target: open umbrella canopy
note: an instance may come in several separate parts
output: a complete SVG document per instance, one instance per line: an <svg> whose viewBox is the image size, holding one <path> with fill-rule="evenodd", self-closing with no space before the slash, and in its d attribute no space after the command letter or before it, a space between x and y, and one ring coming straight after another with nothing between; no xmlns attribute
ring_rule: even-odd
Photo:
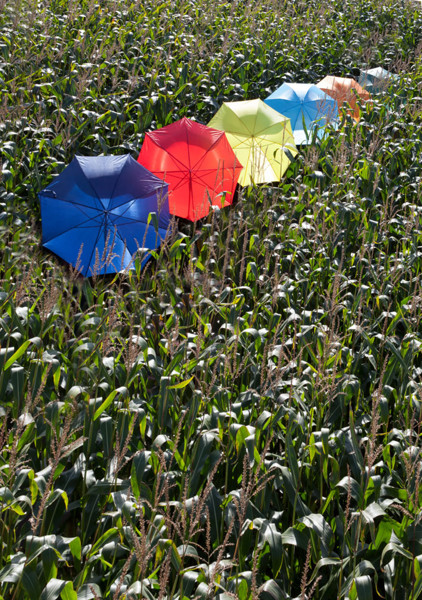
<svg viewBox="0 0 422 600"><path fill-rule="evenodd" d="M269 106L286 117L290 119L292 129L294 138L296 144L309 144L312 140L313 134L316 129L317 138L322 138L325 132L325 126L329 123L336 125L338 117L338 108L336 100L324 92L319 88L312 84L300 83L284 83L267 98L263 101Z"/></svg>
<svg viewBox="0 0 422 600"><path fill-rule="evenodd" d="M170 213L193 221L200 219L208 215L211 205L222 207L232 203L235 189L242 166L233 152L224 133L183 117L182 119L151 133L147 133L137 161L158 176L165 179L169 186L169 201Z"/></svg>
<svg viewBox="0 0 422 600"><path fill-rule="evenodd" d="M326 93L331 96L337 101L339 110L342 108L343 104L348 104L350 108L348 112L357 122L360 118L360 109L357 100L359 98L365 102L369 100L371 96L369 92L360 86L358 82L351 78L347 78L330 76L327 76L316 85Z"/></svg>
<svg viewBox="0 0 422 600"><path fill-rule="evenodd" d="M129 154L120 156L76 157L51 184L40 193L42 224L42 244L75 267L85 276L119 272L133 267L133 254L139 249L156 249L166 235L170 220L167 195L168 191L167 184L142 167ZM152 212L156 213L158 222L147 224ZM143 259L143 264L149 257L148 253Z"/></svg>
<svg viewBox="0 0 422 600"><path fill-rule="evenodd" d="M387 89L393 81L398 79L398 75L392 73L381 67L378 67L367 70L361 70L359 80L359 84L370 93L376 93Z"/></svg>
<svg viewBox="0 0 422 600"><path fill-rule="evenodd" d="M239 183L244 186L275 181L279 181L290 163L287 151L292 155L296 155L297 151L291 129L290 120L282 115L260 100L251 100L247 101L225 102L210 121L209 126L224 131L237 157L244 166L239 178Z"/></svg>

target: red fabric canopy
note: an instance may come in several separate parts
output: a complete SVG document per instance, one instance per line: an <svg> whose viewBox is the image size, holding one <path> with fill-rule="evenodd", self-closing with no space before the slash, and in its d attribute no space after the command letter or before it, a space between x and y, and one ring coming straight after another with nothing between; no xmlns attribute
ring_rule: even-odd
<svg viewBox="0 0 422 600"><path fill-rule="evenodd" d="M236 158L224 132L203 125L185 118L153 132L147 133L137 161L157 176L165 180L169 186L169 213L194 221L200 219L209 213L210 205L224 206L232 203L234 192L242 166Z"/></svg>

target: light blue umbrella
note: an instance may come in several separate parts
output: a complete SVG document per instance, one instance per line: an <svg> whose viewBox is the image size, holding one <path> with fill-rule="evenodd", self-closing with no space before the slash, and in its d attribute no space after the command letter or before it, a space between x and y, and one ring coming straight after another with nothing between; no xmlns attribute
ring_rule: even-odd
<svg viewBox="0 0 422 600"><path fill-rule="evenodd" d="M338 106L336 100L324 92L319 88L312 84L296 83L285 83L263 101L268 105L286 117L290 119L294 138L296 144L307 144L311 143L314 131L316 130L318 138L322 138L325 132L325 126L330 123L337 127L338 117Z"/></svg>
<svg viewBox="0 0 422 600"><path fill-rule="evenodd" d="M382 91L386 89L390 86L393 81L398 79L398 75L392 73L381 67L377 67L367 70L361 70L359 80L359 84L372 94Z"/></svg>

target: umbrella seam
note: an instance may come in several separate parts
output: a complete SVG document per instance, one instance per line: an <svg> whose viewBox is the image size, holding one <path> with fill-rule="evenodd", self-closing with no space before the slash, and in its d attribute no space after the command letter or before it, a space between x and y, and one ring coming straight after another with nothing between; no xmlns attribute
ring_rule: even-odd
<svg viewBox="0 0 422 600"><path fill-rule="evenodd" d="M195 174L195 175L200 182L205 186L207 190L210 189L209 186L209 184L207 183L201 178ZM215 192L216 187L211 191ZM223 168L223 174L224 172L224 166ZM222 185L223 185L222 181L221 184ZM221 180L224 181L224 180L225 179ZM211 172L210 174L212 174ZM217 172L218 174L218 171ZM214 194L215 196L215 193Z"/></svg>
<svg viewBox="0 0 422 600"><path fill-rule="evenodd" d="M90 210L94 210L98 211L99 215L101 215L102 211L97 208L94 208L90 206L86 206L85 204L79 204L76 202L72 202L69 200L64 200L60 198L55 199L61 202L67 202L65 203L70 204L73 206L77 206L79 211L83 214L89 219L96 219L97 217L88 216L81 208L78 207L83 206L86 208L89 208ZM50 200L54 200L48 196L43 196L48 198Z"/></svg>
<svg viewBox="0 0 422 600"><path fill-rule="evenodd" d="M206 156L206 154L212 150L215 145L221 141L222 137L221 134L218 139L212 143L209 147L205 152L203 156L197 161L191 169L192 170L194 170L200 162L204 160ZM220 130L219 133L221 133Z"/></svg>
<svg viewBox="0 0 422 600"><path fill-rule="evenodd" d="M88 218L90 219L87 219L81 223L80 224L71 226L63 231L62 231L56 235L51 237L43 242L43 243L47 243L67 233L73 229L77 229L82 227L85 223L92 220L92 218ZM99 226L97 225L93 225L93 227Z"/></svg>
<svg viewBox="0 0 422 600"><path fill-rule="evenodd" d="M252 146L250 146L248 151L248 155L247 159L246 164L243 168L248 176L251 182L254 183L254 182L250 173L251 169L250 168L250 157L252 149ZM242 176L242 171L239 178L239 180ZM241 179L245 179L245 175L244 177ZM246 183L242 184L245 185L245 184ZM248 172L249 170L249 174Z"/></svg>
<svg viewBox="0 0 422 600"><path fill-rule="evenodd" d="M120 218L125 216L125 214L130 207L128 206L122 214L117 214L110 211L112 215L113 215L117 218ZM137 220L130 217L125 217L125 219L129 220L135 223L146 223L147 222L140 219ZM144 200L147 198L136 198L126 204L130 205L129 204L133 205L133 203L139 200ZM150 196L148 197L152 197L154 196Z"/></svg>
<svg viewBox="0 0 422 600"><path fill-rule="evenodd" d="M80 206L87 208L91 210L95 210L99 212L100 214L103 210L103 208L98 208L95 206L90 206L86 204L81 204L80 202L76 202L68 200L61 198L54 198L45 194L41 192L39 194L40 199L41 198L45 198L49 200L59 200L59 201L68 203L73 205Z"/></svg>
<svg viewBox="0 0 422 600"><path fill-rule="evenodd" d="M109 195L107 209L108 210L110 206L113 199L116 188L118 183L119 183L121 176L130 156L129 154L128 154L124 163L117 177L111 194Z"/></svg>
<svg viewBox="0 0 422 600"><path fill-rule="evenodd" d="M290 120L286 118L283 118L260 130L256 132L255 131L254 137L260 137L260 135L272 127L274 127L276 125L282 125L284 130L286 126L286 121ZM280 116L284 116L282 115L280 114Z"/></svg>
<svg viewBox="0 0 422 600"><path fill-rule="evenodd" d="M100 208L96 209L100 211L103 210L103 206L100 198L97 193L95 189L86 175L79 162L78 157L75 157L76 162L84 178L94 193L94 195L98 200L100 204ZM82 158L86 158L84 157L79 157Z"/></svg>
<svg viewBox="0 0 422 600"><path fill-rule="evenodd" d="M130 256L129 266L132 261L133 255L128 249L127 245L126 244L126 240L123 239L119 231L117 226L115 226L115 231L116 235L115 239L118 237L123 244L125 250ZM119 272L121 272L123 264L124 259L124 255L123 254L120 258L121 263ZM134 239L136 243L137 241L135 237ZM124 267L125 270L128 267ZM139 248L138 244L138 242L137 245Z"/></svg>
<svg viewBox="0 0 422 600"><path fill-rule="evenodd" d="M98 229L98 231L96 239L93 246L86 270L87 273L88 271L88 270L90 267L93 255L94 252L97 246L98 241L100 237L101 232L104 226L105 219L105 215L104 215L102 224L101 225Z"/></svg>
<svg viewBox="0 0 422 600"><path fill-rule="evenodd" d="M253 136L253 134L250 130L249 128L236 113L229 105L231 103L223 103L236 118L247 131L250 135L251 136ZM230 132L232 130L228 130L230 134ZM222 130L225 131L227 130Z"/></svg>
<svg viewBox="0 0 422 600"><path fill-rule="evenodd" d="M158 147L169 155L173 160L181 165L184 169L186 168L186 164L183 163L176 157L166 148L161 144L151 137L151 134L148 133L148 138ZM162 171L156 171L159 172L164 172Z"/></svg>
<svg viewBox="0 0 422 600"><path fill-rule="evenodd" d="M188 162L188 168L189 170L187 174L189 186L188 207L188 215L192 214L191 213L191 206L193 209L193 192L192 188L191 169L192 169L191 164L189 145L189 141L187 125L185 128L186 142L187 146Z"/></svg>

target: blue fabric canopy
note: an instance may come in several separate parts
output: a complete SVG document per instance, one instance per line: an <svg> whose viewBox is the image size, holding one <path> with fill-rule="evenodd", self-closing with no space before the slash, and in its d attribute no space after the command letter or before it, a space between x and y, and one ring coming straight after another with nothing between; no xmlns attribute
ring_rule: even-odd
<svg viewBox="0 0 422 600"><path fill-rule="evenodd" d="M317 137L320 138L324 135L324 128L328 122L337 127L338 113L338 106L336 101L316 86L311 84L297 83L285 83L269 96L264 102L290 120L293 133L296 144L307 144L311 143L314 130L317 129Z"/></svg>
<svg viewBox="0 0 422 600"><path fill-rule="evenodd" d="M76 157L51 184L40 193L42 224L42 242L44 246L74 266L85 276L119 272L133 267L133 255L139 249L156 249L166 235L170 220L168 204L168 185L139 164L129 154L120 156ZM157 215L158 227L148 223L149 214L153 212ZM143 265L150 255L143 256Z"/></svg>

